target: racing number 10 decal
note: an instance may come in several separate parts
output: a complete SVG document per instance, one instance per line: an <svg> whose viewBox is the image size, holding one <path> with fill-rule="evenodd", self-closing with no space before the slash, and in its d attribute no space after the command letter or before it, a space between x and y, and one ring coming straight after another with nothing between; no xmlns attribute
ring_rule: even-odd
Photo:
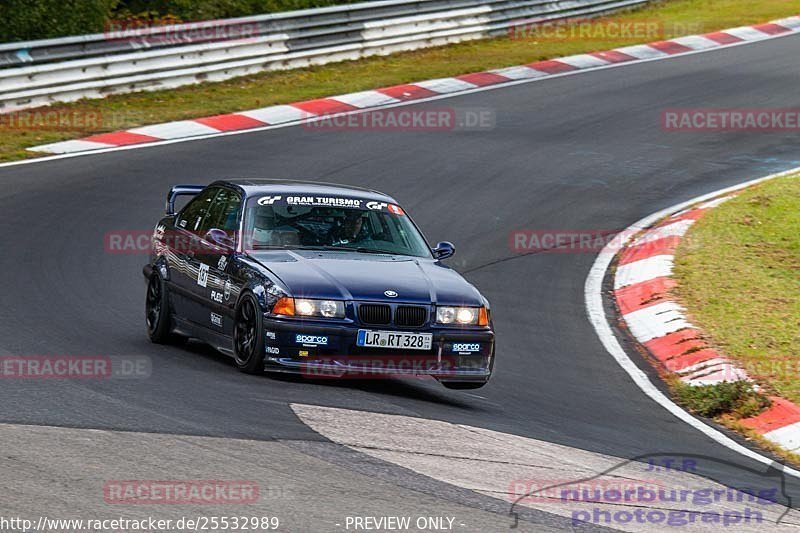
<svg viewBox="0 0 800 533"><path fill-rule="evenodd" d="M197 284L204 288L207 286L209 270L209 265L201 263L199 266Z"/></svg>

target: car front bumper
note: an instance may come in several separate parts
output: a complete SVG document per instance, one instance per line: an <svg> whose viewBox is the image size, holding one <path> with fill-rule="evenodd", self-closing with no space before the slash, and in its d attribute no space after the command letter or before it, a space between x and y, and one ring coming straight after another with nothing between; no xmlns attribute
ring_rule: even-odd
<svg viewBox="0 0 800 533"><path fill-rule="evenodd" d="M354 324L326 324L311 320L279 319L268 315L264 317L265 351L265 369L269 371L295 373L311 377L336 377L371 378L430 376L443 381L486 382L491 375L495 336L491 328L459 328L431 327L415 329L361 326ZM386 331L390 330L405 333L431 333L432 345L431 350L405 350L358 347L356 342L359 329ZM317 342L301 342L310 340Z"/></svg>

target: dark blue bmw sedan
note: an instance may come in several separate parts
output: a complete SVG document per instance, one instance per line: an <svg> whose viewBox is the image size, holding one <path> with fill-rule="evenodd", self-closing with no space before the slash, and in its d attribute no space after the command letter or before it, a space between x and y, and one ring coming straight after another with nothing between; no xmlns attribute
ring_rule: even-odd
<svg viewBox="0 0 800 533"><path fill-rule="evenodd" d="M359 377L432 376L451 389L481 388L490 378L494 363L494 335L488 300L459 274L441 262L454 254L453 244L442 242L432 249L407 213L389 196L373 190L313 182L262 180L223 180L207 186L178 185L168 193L166 215L156 225L150 262L143 268L147 283L146 319L149 338L158 344L196 338L233 357L238 368L250 374L263 371L293 372L312 377ZM193 196L179 212L175 210L176 198L183 195Z"/></svg>

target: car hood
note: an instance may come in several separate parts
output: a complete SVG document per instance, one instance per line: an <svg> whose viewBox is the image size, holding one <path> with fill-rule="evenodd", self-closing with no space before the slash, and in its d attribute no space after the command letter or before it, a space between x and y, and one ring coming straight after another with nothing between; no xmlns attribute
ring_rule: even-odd
<svg viewBox="0 0 800 533"><path fill-rule="evenodd" d="M431 259L343 252L318 252L266 251L249 253L253 258L280 279L294 297L345 299L364 301L383 301L448 305L483 305L484 301L479 292L455 271ZM397 297L386 297L386 291L397 292Z"/></svg>

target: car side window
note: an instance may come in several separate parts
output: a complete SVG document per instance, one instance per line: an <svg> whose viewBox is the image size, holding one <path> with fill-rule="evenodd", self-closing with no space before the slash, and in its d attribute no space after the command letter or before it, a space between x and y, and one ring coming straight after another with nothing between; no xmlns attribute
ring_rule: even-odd
<svg viewBox="0 0 800 533"><path fill-rule="evenodd" d="M177 226L188 231L195 233L200 230L201 225L208 212L213 200L220 188L207 188L200 193L186 205L180 214L176 222Z"/></svg>
<svg viewBox="0 0 800 533"><path fill-rule="evenodd" d="M200 229L201 235L212 229L219 229L225 231L231 239L234 237L238 228L238 216L242 201L240 194L235 191L229 189L223 188L219 192L210 207L208 214L202 223Z"/></svg>

